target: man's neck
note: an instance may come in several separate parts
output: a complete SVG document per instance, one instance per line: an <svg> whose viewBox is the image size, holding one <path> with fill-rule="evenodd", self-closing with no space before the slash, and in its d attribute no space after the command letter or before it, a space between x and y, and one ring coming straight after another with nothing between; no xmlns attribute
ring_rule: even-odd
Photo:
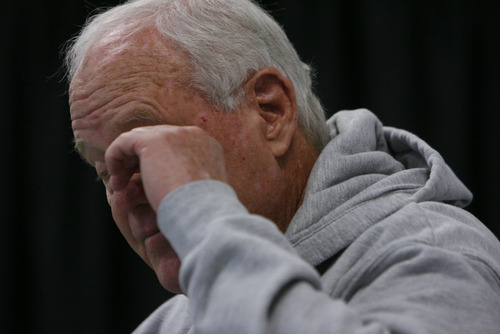
<svg viewBox="0 0 500 334"><path fill-rule="evenodd" d="M319 155L319 153L312 144L308 142L301 132L298 132L293 138L289 152L282 158L280 163L285 173L285 177L287 186L287 199L286 218L278 226L282 232L285 232L296 212L301 205L303 201L310 173Z"/></svg>

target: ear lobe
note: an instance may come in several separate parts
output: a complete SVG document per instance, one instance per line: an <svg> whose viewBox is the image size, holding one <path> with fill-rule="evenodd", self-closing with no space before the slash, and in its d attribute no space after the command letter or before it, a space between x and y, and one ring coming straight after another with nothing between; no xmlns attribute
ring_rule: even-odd
<svg viewBox="0 0 500 334"><path fill-rule="evenodd" d="M265 136L275 157L281 157L287 152L291 144L291 141L297 127L297 110L294 87L290 80L282 76L280 72L275 68L267 67L256 73L247 83L247 94L253 95L259 115L265 122Z"/></svg>

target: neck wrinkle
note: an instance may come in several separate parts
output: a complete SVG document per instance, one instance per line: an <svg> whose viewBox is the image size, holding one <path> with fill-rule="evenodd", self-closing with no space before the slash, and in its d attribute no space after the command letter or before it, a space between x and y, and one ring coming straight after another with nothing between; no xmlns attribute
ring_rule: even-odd
<svg viewBox="0 0 500 334"><path fill-rule="evenodd" d="M303 202L310 173L320 153L300 134L292 141L289 153L283 157L282 168L285 174L287 207L286 208L286 216L282 224L278 224L279 228L284 234L295 214Z"/></svg>

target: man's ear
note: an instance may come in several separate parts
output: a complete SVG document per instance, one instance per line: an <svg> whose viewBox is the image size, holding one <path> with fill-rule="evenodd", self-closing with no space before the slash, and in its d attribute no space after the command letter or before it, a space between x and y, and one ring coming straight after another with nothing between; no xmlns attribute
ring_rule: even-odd
<svg viewBox="0 0 500 334"><path fill-rule="evenodd" d="M276 68L270 67L266 67L254 74L247 82L245 86L245 92L247 97L257 109L261 118L265 121L265 136L275 157L281 157L288 151L294 134L297 128L297 108L294 88L292 82L283 76Z"/></svg>

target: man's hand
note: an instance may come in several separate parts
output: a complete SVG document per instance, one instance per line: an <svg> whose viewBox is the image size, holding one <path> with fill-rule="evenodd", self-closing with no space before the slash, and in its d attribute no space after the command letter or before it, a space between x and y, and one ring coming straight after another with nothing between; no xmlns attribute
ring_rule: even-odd
<svg viewBox="0 0 500 334"><path fill-rule="evenodd" d="M109 185L112 192L124 190L127 186L134 173L140 172L145 193L152 208L156 211L162 199L173 190L185 184L199 180L212 179L227 182L227 177L224 159L223 150L220 144L203 130L195 126L184 127L164 125L136 128L117 137L108 148L105 155L105 161L110 177Z"/></svg>

